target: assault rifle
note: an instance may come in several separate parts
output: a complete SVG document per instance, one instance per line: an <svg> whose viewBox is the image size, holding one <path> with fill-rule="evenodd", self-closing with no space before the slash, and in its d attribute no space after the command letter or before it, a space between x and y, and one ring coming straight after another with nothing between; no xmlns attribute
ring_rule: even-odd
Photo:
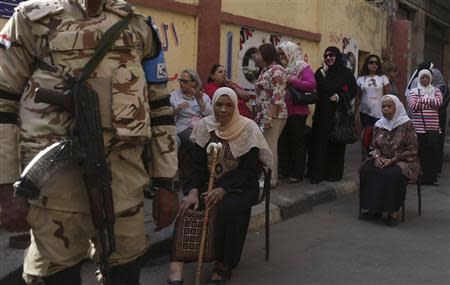
<svg viewBox="0 0 450 285"><path fill-rule="evenodd" d="M80 83L75 82L75 86L71 89L63 91L41 88L37 88L35 92L35 102L43 102L54 105L58 105L72 113L74 118L69 138L51 145L40 153L31 161L22 174L20 180L15 185L16 194L31 199L38 197L40 191L50 177L69 161L78 160L81 164L84 181L88 196L92 221L96 231L96 238L100 248L100 271L103 284L110 284L108 258L116 248L114 229L115 220L113 199L111 186L112 180L111 172L106 159L100 115L98 95L86 82Z"/></svg>

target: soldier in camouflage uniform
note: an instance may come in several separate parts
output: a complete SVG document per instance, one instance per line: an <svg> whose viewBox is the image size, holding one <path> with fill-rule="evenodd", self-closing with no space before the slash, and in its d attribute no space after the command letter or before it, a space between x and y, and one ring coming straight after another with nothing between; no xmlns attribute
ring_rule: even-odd
<svg viewBox="0 0 450 285"><path fill-rule="evenodd" d="M12 183L18 179L21 170L37 153L53 143L66 137L72 122L71 115L58 106L34 102L35 89L39 87L60 90L64 88L63 75L76 76L89 60L104 31L130 13L134 13L132 20L113 45L108 53L87 81L99 95L105 148L112 175L112 188L116 215L115 230L117 249L110 257L111 273L114 284L139 284L139 260L149 247L149 240L144 231L143 187L151 182L165 188L175 175L177 163L175 143L176 130L173 121L173 114L165 84L148 84L140 61L159 54L156 33L147 25L145 17L138 14L123 0L30 0L20 4L0 34L0 199L2 211L1 217L4 227L11 231L22 231L31 228L31 244L25 253L23 277L29 285L43 281L47 284L80 284L80 262L90 254L90 238L95 235L89 212L89 206L80 168L74 163L60 170L47 182L38 199L26 201L13 196ZM141 157L146 143L151 157L150 169L145 169ZM97 5L97 10L85 5L90 2Z"/></svg>

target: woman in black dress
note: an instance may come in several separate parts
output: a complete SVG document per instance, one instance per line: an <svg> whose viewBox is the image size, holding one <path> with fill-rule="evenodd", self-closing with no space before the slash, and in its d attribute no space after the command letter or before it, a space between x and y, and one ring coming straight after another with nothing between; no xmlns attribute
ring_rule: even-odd
<svg viewBox="0 0 450 285"><path fill-rule="evenodd" d="M339 96L349 96L350 99L354 98L356 91L356 81L351 71L343 65L341 53L337 47L332 46L325 49L323 66L315 72L319 101L316 105L315 113L313 119L312 149L308 160L309 166L310 181L314 184L318 183L324 180L331 181L338 181L342 179L344 166L345 151L346 145L334 143L330 142L328 138L332 130L333 120L338 101L344 99Z"/></svg>
<svg viewBox="0 0 450 285"><path fill-rule="evenodd" d="M239 114L237 94L231 88L221 87L215 92L212 100L213 114L199 121L192 133L191 140L196 144L192 161L192 174L189 182L183 185L186 196L180 208L180 215L184 215L189 208L196 210L199 206L199 195L203 195L207 207L217 207L217 211L215 231L215 254L216 260L214 268L209 278L208 284L215 284L222 283L230 278L231 272L239 263L248 228L251 212L251 207L257 202L259 194L258 178L262 165L270 166L272 162L272 154L266 141L257 124L253 121ZM207 185L210 174L208 166L211 158L207 154L206 149L210 142L222 143L222 149L216 163L216 178L213 190L207 193ZM183 276L183 263L172 258L169 275L169 285L182 284Z"/></svg>

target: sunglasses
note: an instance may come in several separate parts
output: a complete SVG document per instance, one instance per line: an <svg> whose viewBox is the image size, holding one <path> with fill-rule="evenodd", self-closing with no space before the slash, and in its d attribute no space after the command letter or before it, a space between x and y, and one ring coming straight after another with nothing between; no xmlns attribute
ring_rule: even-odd
<svg viewBox="0 0 450 285"><path fill-rule="evenodd" d="M333 57L337 56L333 53L327 53L329 54L324 54L324 58Z"/></svg>
<svg viewBox="0 0 450 285"><path fill-rule="evenodd" d="M378 65L378 61L368 61L368 64L374 64Z"/></svg>
<svg viewBox="0 0 450 285"><path fill-rule="evenodd" d="M189 80L181 79L182 78L178 79L178 82L181 83L185 84L191 82L193 82L193 80Z"/></svg>

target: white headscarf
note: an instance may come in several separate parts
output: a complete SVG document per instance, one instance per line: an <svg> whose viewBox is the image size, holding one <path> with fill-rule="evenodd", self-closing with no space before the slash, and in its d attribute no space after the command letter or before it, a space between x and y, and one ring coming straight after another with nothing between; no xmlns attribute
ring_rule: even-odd
<svg viewBox="0 0 450 285"><path fill-rule="evenodd" d="M423 96L430 98L434 98L435 88L432 84L433 77L431 71L427 69L424 69L420 71L418 77L418 82L417 89L420 90L420 93L415 90L414 91L415 94L419 93L422 97ZM427 86L423 86L420 81L420 79L423 75L427 75L430 79L429 83Z"/></svg>
<svg viewBox="0 0 450 285"><path fill-rule="evenodd" d="M297 44L294 43L290 41L285 41L285 42L280 43L279 48L281 48L285 54L288 60L288 64L285 68L285 70L288 76L293 76L298 77L298 76L308 65L302 58L301 52Z"/></svg>
<svg viewBox="0 0 450 285"><path fill-rule="evenodd" d="M197 123L192 132L190 139L201 147L204 148L211 138L210 134L213 130L216 136L228 142L231 151L234 157L237 158L249 152L251 148L256 147L259 149L259 157L261 162L266 166L271 166L272 162L272 154L268 145L261 131L255 122L239 114L238 107L238 99L234 90L227 87L220 87L214 94L212 101L213 111L217 100L222 96L228 96L232 101L235 107L232 119L230 121L227 125L223 126L216 120L214 110L213 114L202 119Z"/></svg>
<svg viewBox="0 0 450 285"><path fill-rule="evenodd" d="M399 126L411 120L409 118L403 105L397 96L388 94L390 95L384 95L382 99L382 101L384 101L390 99L395 103L396 110L392 119L393 120L390 120L383 116L383 117L378 120L375 124L376 127L385 129L389 131L390 131Z"/></svg>

